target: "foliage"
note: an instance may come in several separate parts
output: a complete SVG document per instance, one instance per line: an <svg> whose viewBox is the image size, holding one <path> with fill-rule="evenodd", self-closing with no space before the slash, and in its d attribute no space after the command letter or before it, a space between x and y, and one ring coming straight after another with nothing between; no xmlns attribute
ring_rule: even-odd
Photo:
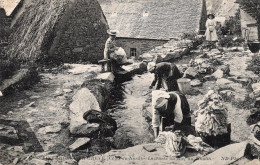
<svg viewBox="0 0 260 165"><path fill-rule="evenodd" d="M247 67L248 70L252 71L256 74L260 75L260 56L253 56L252 59Z"/></svg>
<svg viewBox="0 0 260 165"><path fill-rule="evenodd" d="M230 18L226 20L223 27L221 29L222 34L225 35L233 35L240 36L241 34L241 27L240 14L240 10L236 10L238 11L236 12L235 16L228 17Z"/></svg>
<svg viewBox="0 0 260 165"><path fill-rule="evenodd" d="M2 80L10 78L15 72L16 71L21 68L20 67L20 66L18 62L14 60L0 58L0 85L2 81Z"/></svg>
<svg viewBox="0 0 260 165"><path fill-rule="evenodd" d="M197 38L197 33L195 32L185 32L187 33L183 33L181 36L181 39L191 40L195 41Z"/></svg>

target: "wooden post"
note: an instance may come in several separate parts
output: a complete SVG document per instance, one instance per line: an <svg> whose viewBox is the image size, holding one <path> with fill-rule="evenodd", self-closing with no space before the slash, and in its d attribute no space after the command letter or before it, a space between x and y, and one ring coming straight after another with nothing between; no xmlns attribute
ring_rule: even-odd
<svg viewBox="0 0 260 165"><path fill-rule="evenodd" d="M165 117L161 117L160 128L161 133L162 132L165 131L164 122Z"/></svg>
<svg viewBox="0 0 260 165"><path fill-rule="evenodd" d="M102 73L107 72L111 72L112 70L112 63L111 65L112 60L110 59L104 59L97 62L100 64L101 64L101 71Z"/></svg>

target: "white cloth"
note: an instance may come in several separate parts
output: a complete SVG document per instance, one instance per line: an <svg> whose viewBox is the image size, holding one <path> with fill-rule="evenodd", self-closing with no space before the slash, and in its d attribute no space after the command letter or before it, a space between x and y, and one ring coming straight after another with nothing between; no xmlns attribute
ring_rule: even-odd
<svg viewBox="0 0 260 165"><path fill-rule="evenodd" d="M208 19L206 22L206 29L207 27L206 31L205 36L206 34L206 40L209 41L217 41L218 39L215 27L216 27L216 21L213 19Z"/></svg>
<svg viewBox="0 0 260 165"><path fill-rule="evenodd" d="M175 119L174 117L175 122L180 123L182 122L183 118L183 116L181 106L181 100L178 94L174 92L170 92L173 93L177 96L177 102L175 106L174 113Z"/></svg>
<svg viewBox="0 0 260 165"><path fill-rule="evenodd" d="M163 96L169 97L169 93L160 90L156 90L152 92L152 107L153 111L152 115L152 123L153 127L159 127L160 125L160 115L158 111L154 108L156 103L156 100L160 97L165 97ZM173 107L173 112L175 116L174 121L178 123L181 123L183 120L183 115L181 107L181 100L178 94L174 92L169 92L176 95L177 99L177 101L175 107Z"/></svg>

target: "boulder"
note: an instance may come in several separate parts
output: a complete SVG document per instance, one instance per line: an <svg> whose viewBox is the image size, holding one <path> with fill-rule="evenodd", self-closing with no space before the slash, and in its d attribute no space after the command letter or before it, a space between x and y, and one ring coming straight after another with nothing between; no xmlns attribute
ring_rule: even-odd
<svg viewBox="0 0 260 165"><path fill-rule="evenodd" d="M199 73L197 68L195 67L189 67L185 72L185 74L184 72L185 77L193 79L198 77Z"/></svg>
<svg viewBox="0 0 260 165"><path fill-rule="evenodd" d="M227 85L233 83L233 82L227 79L223 78L219 79L216 81L217 85L222 86Z"/></svg>
<svg viewBox="0 0 260 165"><path fill-rule="evenodd" d="M76 127L70 127L70 132L73 136L84 137L91 137L89 138L95 137L100 129L100 125L97 123L85 123L83 124L82 124Z"/></svg>
<svg viewBox="0 0 260 165"><path fill-rule="evenodd" d="M230 74L230 65L223 65L218 68L223 71L223 74L228 75Z"/></svg>
<svg viewBox="0 0 260 165"><path fill-rule="evenodd" d="M78 139L71 145L69 147L71 151L74 151L87 144L88 142L89 144L90 139L88 138L80 138Z"/></svg>
<svg viewBox="0 0 260 165"><path fill-rule="evenodd" d="M0 85L0 96L2 96L10 94L16 90L20 90L25 89L30 87L39 80L38 72L34 69L32 68L28 68L30 69L21 69L17 71L15 75L12 76L12 78L3 80Z"/></svg>
<svg viewBox="0 0 260 165"><path fill-rule="evenodd" d="M210 52L210 53L217 54L218 55L222 53L217 49L212 49Z"/></svg>
<svg viewBox="0 0 260 165"><path fill-rule="evenodd" d="M75 135L76 134L77 135L78 134L83 135L94 129L95 131L98 126L89 124L83 117L84 113L90 110L96 110L101 111L99 105L96 98L95 97L90 91L90 90L86 88L82 88L73 96L73 100L71 104L70 105L70 124L69 129L70 127L70 132Z"/></svg>
<svg viewBox="0 0 260 165"><path fill-rule="evenodd" d="M246 165L258 165L259 164L259 160L257 159L255 159L245 164Z"/></svg>
<svg viewBox="0 0 260 165"><path fill-rule="evenodd" d="M0 128L0 137L1 137L0 139L5 138L2 140L6 139L4 140L8 140L12 139L15 140L19 140L19 138L17 134L17 132L14 127L13 127L6 125L2 125L1 123Z"/></svg>
<svg viewBox="0 0 260 165"><path fill-rule="evenodd" d="M231 164L235 162L240 159L246 155L246 151L248 144L249 146L248 142L240 142L242 143L237 143L233 144L223 147L208 155L198 160L191 164L192 165L200 165L211 164L222 165Z"/></svg>
<svg viewBox="0 0 260 165"><path fill-rule="evenodd" d="M83 115L83 118L89 123L98 123L100 126L100 131L99 135L108 136L112 136L114 135L117 128L117 126L116 121L107 114L103 112L100 112L95 110L91 110L87 112Z"/></svg>
<svg viewBox="0 0 260 165"><path fill-rule="evenodd" d="M36 158L32 159L30 162L29 160L29 164L36 165L50 165L50 163L49 163L45 160L37 159Z"/></svg>
<svg viewBox="0 0 260 165"><path fill-rule="evenodd" d="M42 134L55 133L60 132L61 128L61 125L59 124L52 126L47 126L39 129L38 133Z"/></svg>
<svg viewBox="0 0 260 165"><path fill-rule="evenodd" d="M73 159L69 159L64 161L63 160L62 165L78 165L77 161Z"/></svg>
<svg viewBox="0 0 260 165"><path fill-rule="evenodd" d="M215 78L219 79L224 77L224 74L222 70L219 69L212 74Z"/></svg>
<svg viewBox="0 0 260 165"><path fill-rule="evenodd" d="M148 53L145 53L143 54L139 57L143 60L152 61L154 58L154 56Z"/></svg>
<svg viewBox="0 0 260 165"><path fill-rule="evenodd" d="M107 73L102 73L97 76L96 79L107 80L113 82L114 82L115 77L113 73L111 72L105 72Z"/></svg>
<svg viewBox="0 0 260 165"><path fill-rule="evenodd" d="M168 52L164 58L163 57L163 61L168 62L172 61L180 57L181 57L181 50L176 50L173 52Z"/></svg>
<svg viewBox="0 0 260 165"><path fill-rule="evenodd" d="M203 80L206 81L215 81L217 79L212 75L208 75L204 77Z"/></svg>
<svg viewBox="0 0 260 165"><path fill-rule="evenodd" d="M93 95L96 99L98 103L101 110L104 111L105 111L108 103L110 99L111 93L111 89L112 91L113 86L111 81L107 80L91 79L92 80L87 80L83 83L81 87L89 89ZM96 109L94 110L99 110L97 109Z"/></svg>
<svg viewBox="0 0 260 165"><path fill-rule="evenodd" d="M200 80L196 79L195 79L191 81L191 86L194 87L202 86L202 82Z"/></svg>
<svg viewBox="0 0 260 165"><path fill-rule="evenodd" d="M253 91L257 91L260 90L260 83L255 83L251 85L253 86L252 87Z"/></svg>

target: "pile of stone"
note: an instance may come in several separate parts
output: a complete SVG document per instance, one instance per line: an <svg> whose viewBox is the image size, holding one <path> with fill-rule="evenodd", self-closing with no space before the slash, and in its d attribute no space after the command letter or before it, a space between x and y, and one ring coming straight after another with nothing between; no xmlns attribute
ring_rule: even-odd
<svg viewBox="0 0 260 165"><path fill-rule="evenodd" d="M204 139L208 137L215 138L220 135L225 135L229 134L229 133L228 113L226 108L223 104L223 101L220 95L213 90L210 90L198 104L199 108L195 113L196 118L195 119L195 129L198 134L204 138Z"/></svg>
<svg viewBox="0 0 260 165"><path fill-rule="evenodd" d="M149 61L153 61L158 55L162 57L162 61L167 62L172 62L177 59L183 56L188 54L191 50L196 48L198 45L202 44L203 40L203 36L196 36L194 40L176 39L171 40L167 43L162 46L159 46L149 52L144 54L139 57L140 60Z"/></svg>

